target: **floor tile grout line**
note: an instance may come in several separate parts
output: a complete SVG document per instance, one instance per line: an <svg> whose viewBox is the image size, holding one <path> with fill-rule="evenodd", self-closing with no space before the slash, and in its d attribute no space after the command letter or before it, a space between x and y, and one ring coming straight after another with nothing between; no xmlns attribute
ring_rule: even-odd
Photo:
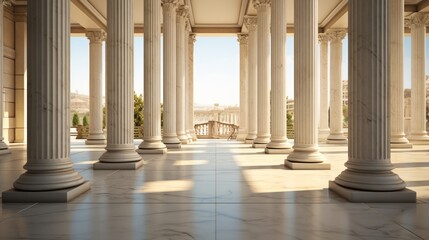
<svg viewBox="0 0 429 240"><path fill-rule="evenodd" d="M393 218L391 219L392 223L393 223L399 226L403 229L415 236L423 240L425 239L421 237L416 233L415 233L406 227L404 226L400 223L396 221ZM377 208L372 207L367 203L363 203L363 205L365 205L370 209L383 216L389 219L391 218L378 210L377 209Z"/></svg>
<svg viewBox="0 0 429 240"><path fill-rule="evenodd" d="M23 209L22 209L15 213L10 216L7 217L1 220L0 219L0 224L4 222L9 219L14 217L22 212L23 212L33 207L34 206L38 205L38 203L33 203L33 204Z"/></svg>

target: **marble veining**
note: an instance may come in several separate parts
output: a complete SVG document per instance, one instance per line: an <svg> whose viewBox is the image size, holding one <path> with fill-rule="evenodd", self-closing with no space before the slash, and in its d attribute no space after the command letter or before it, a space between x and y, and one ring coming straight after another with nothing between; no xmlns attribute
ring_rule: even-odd
<svg viewBox="0 0 429 240"><path fill-rule="evenodd" d="M429 239L429 167L426 146L416 146L412 149L392 151L392 162L396 168L394 172L406 181L409 188L417 192L418 202L414 204L387 204L349 203L328 189L328 181L333 179L345 168L344 164L347 159L347 146L321 144L320 149L333 169L321 171L313 170L296 171L283 168L283 162L287 155L279 154L263 154L263 150L251 148L250 144L221 140L199 140L195 143L183 145L181 150L170 151L163 155L144 155L145 165L137 170L92 170L92 164L105 152L102 146L86 146L82 140L72 139L71 156L75 170L92 183L91 190L67 204L0 204L0 239L148 239L153 240L176 239L217 239L221 240L276 239ZM13 182L24 170L26 151L22 146L11 144L12 155L0 156L0 187L3 192L12 187ZM137 140L133 142L137 147L142 141Z"/></svg>

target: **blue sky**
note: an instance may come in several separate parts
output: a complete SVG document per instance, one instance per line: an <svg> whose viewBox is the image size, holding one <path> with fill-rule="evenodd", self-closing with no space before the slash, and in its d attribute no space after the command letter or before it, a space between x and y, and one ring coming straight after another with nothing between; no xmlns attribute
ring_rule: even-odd
<svg viewBox="0 0 429 240"><path fill-rule="evenodd" d="M235 36L227 37L212 37L198 36L195 44L194 65L194 101L196 105L211 105L218 102L222 105L239 105L239 44ZM72 37L71 44L71 91L83 94L89 94L89 41L84 37ZM143 93L143 37L135 37L134 62L134 88L137 93ZM288 36L286 44L286 55L287 63L286 67L287 95L293 99L293 36ZM411 69L411 41L410 37L405 37L404 44L404 86L410 89ZM343 66L342 71L343 79L347 79L347 37L343 42ZM426 41L426 56L429 56L429 41ZM429 68L429 61L426 61L426 72Z"/></svg>

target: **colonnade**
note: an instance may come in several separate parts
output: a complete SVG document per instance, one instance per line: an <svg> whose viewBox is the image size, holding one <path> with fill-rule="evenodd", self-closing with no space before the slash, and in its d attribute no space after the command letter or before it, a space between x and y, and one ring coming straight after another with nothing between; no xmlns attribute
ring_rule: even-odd
<svg viewBox="0 0 429 240"><path fill-rule="evenodd" d="M254 147L264 147L267 153L279 151L290 151L284 165L292 169L330 169L318 147L318 97L317 78L318 0L295 0L294 6L295 84L295 139L292 149L287 143L285 122L285 57L284 44L286 37L286 8L284 0L252 0L258 13L258 17L246 17L245 24L249 31L247 53L242 55L240 66L245 67L247 54L247 94L243 96L243 100L248 99L246 127L247 131L246 141L251 141ZM15 181L13 189L3 193L2 201L27 201L31 202L68 201L91 187L73 167L70 157L69 114L70 0L65 0L28 1L28 57L29 61L28 68L28 145L26 171ZM391 23L390 5L403 4L402 0L349 0L349 101L350 105L349 158L345 165L346 169L328 187L351 201L416 201L415 192L406 189L404 181L394 172L390 159L389 84L391 73L389 30ZM143 143L138 147L141 152L165 153L167 148L180 148L182 144L188 143L192 133L189 127L190 120L186 116L192 107L186 108L185 99L186 93L193 84L189 65L191 57L184 52L194 47L187 26L187 6L179 6L177 0L163 0L164 98L164 131L161 138L160 124L160 36L161 0L155 1L144 1L145 14L145 37L151 41L145 41L145 129ZM107 141L106 151L94 165L94 169L135 169L142 166L144 161L134 148L133 139L133 35L134 31L133 14L133 0L107 0L107 71L106 75L107 115ZM413 60L416 66L412 73L420 80L424 67L417 52L424 52L424 24L427 18L425 14L414 14L409 20L413 38ZM345 32L328 32L328 38L331 42L331 64L340 63L341 42ZM87 33L92 40L91 52L94 62L100 61L99 49L103 34ZM425 141L427 134L422 130L421 117L416 111L413 132L418 141ZM331 121L331 139L337 140L342 131L337 122ZM339 70L331 69L335 76L331 81L331 92L337 93ZM99 64L95 64L91 71L96 71L92 86L99 86ZM335 98L331 103L331 116L338 116L338 102ZM416 92L414 101L416 106L422 106L421 92ZM99 128L93 127L92 136L99 136ZM94 89L95 101L99 101L99 94ZM244 83L246 74L243 69L242 77ZM99 117L100 112L95 112L95 118ZM101 143L105 139L95 139Z"/></svg>

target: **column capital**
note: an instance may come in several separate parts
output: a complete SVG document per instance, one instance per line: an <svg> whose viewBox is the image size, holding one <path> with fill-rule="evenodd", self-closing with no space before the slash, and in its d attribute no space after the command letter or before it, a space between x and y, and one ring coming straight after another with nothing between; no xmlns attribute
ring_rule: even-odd
<svg viewBox="0 0 429 240"><path fill-rule="evenodd" d="M182 20L184 20L188 18L189 14L189 7L185 5L179 5L177 8L176 13L177 11L177 21L184 19Z"/></svg>
<svg viewBox="0 0 429 240"><path fill-rule="evenodd" d="M253 2L252 2L255 9L258 10L261 6L270 7L271 5L271 0L253 0Z"/></svg>
<svg viewBox="0 0 429 240"><path fill-rule="evenodd" d="M11 6L12 4L10 0L0 0L3 7L4 6Z"/></svg>
<svg viewBox="0 0 429 240"><path fill-rule="evenodd" d="M185 29L188 33L192 32L192 27L189 19L186 19L185 22Z"/></svg>
<svg viewBox="0 0 429 240"><path fill-rule="evenodd" d="M196 34L192 33L190 34L189 35L189 39L188 43L190 44L194 44L196 41Z"/></svg>
<svg viewBox="0 0 429 240"><path fill-rule="evenodd" d="M174 10L178 7L179 3L179 0L162 0L161 2L163 10Z"/></svg>
<svg viewBox="0 0 429 240"><path fill-rule="evenodd" d="M329 41L334 42L338 41L342 41L345 37L347 35L347 31L343 29L339 29L341 30L330 30L326 33Z"/></svg>
<svg viewBox="0 0 429 240"><path fill-rule="evenodd" d="M257 27L257 17L255 16L247 16L249 15L245 16L244 20L244 24L245 24L249 31L255 31Z"/></svg>
<svg viewBox="0 0 429 240"><path fill-rule="evenodd" d="M86 32L86 36L90 41L90 43L101 43L101 42L106 40L106 32L100 29L101 30L90 30Z"/></svg>
<svg viewBox="0 0 429 240"><path fill-rule="evenodd" d="M319 33L318 36L318 41L321 43L327 43L329 42L329 38L327 33Z"/></svg>
<svg viewBox="0 0 429 240"><path fill-rule="evenodd" d="M412 29L413 28L425 27L429 22L429 15L426 13L422 13L418 12L413 14L409 17L405 19L405 26Z"/></svg>
<svg viewBox="0 0 429 240"><path fill-rule="evenodd" d="M247 45L248 43L248 34L241 34L243 33L237 35L237 40L240 44Z"/></svg>

